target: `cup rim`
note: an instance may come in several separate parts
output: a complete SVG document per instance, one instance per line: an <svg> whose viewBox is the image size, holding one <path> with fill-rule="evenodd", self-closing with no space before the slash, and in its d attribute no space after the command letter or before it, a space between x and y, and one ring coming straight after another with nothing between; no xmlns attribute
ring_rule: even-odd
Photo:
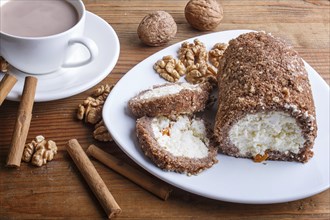
<svg viewBox="0 0 330 220"><path fill-rule="evenodd" d="M6 33L7 32L0 31L0 35L3 35L9 37L18 39L31 40L41 40L46 39L59 37L61 35L65 35L65 34L73 29L81 23L86 15L86 9L84 4L82 0L64 0L67 1L69 3L77 10L77 8L70 2L78 2L82 8L82 14L78 21L75 25L68 29L64 31L59 33L46 36L35 37L23 36L19 36Z"/></svg>

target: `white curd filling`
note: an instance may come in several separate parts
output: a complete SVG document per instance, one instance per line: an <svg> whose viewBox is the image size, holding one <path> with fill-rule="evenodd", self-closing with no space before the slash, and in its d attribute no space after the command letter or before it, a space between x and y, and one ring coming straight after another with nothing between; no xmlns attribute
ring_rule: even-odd
<svg viewBox="0 0 330 220"><path fill-rule="evenodd" d="M151 125L154 135L159 145L174 156L181 156L191 158L203 158L208 156L208 147L209 141L206 136L207 132L204 123L200 120L195 119L189 120L188 116L179 116L176 121L172 121L167 118L163 117L154 118Z"/></svg>
<svg viewBox="0 0 330 220"><path fill-rule="evenodd" d="M273 112L263 113L249 114L240 120L230 129L229 134L230 141L239 149L239 153L242 157L248 153L255 157L258 154L263 155L267 149L277 151L284 153L292 152L293 153L298 153L300 148L302 148L305 141L302 132L295 119L285 112L271 111Z"/></svg>
<svg viewBox="0 0 330 220"><path fill-rule="evenodd" d="M158 87L146 92L138 98L143 99L157 98L160 97L170 95L178 93L182 90L184 89L193 90L199 90L201 89L198 84L194 85L189 83L184 83L180 84L176 84Z"/></svg>

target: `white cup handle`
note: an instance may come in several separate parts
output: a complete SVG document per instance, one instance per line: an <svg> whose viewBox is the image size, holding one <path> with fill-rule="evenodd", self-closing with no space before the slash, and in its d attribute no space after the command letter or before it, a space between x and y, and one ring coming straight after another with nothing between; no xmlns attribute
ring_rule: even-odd
<svg viewBox="0 0 330 220"><path fill-rule="evenodd" d="M98 48L95 42L92 40L88 38L82 37L76 37L69 40L68 45L70 46L74 44L78 43L84 46L88 49L90 55L88 59L80 61L68 63L64 63L61 67L66 68L77 67L85 65L93 61L98 55Z"/></svg>

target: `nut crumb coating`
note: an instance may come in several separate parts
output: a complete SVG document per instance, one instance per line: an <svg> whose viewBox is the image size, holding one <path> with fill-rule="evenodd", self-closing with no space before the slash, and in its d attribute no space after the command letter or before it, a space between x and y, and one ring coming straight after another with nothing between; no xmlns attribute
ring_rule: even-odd
<svg viewBox="0 0 330 220"><path fill-rule="evenodd" d="M138 118L145 116L152 117L163 115L167 116L185 114L192 114L203 111L208 103L209 98L213 88L212 87L211 83L207 82L201 83L198 90L183 89L179 92L176 93L154 98L139 98L147 92L152 91L158 88L169 86L177 84L177 86L184 83L179 82L177 83L167 83L160 85L154 85L151 89L145 90L141 92L131 99L128 103L128 107L133 115Z"/></svg>
<svg viewBox="0 0 330 220"><path fill-rule="evenodd" d="M317 129L314 105L311 88L306 70L303 61L295 50L289 45L282 40L264 32L252 32L241 35L235 39L231 40L220 62L221 73L218 74L219 98L219 104L216 118L215 131L215 135L220 144L221 151L226 154L237 156L238 149L230 142L228 135L230 129L235 123L246 115L261 112L280 111L288 113L294 118L301 129L305 142L298 154L293 154L283 155L279 152L269 152L269 159L274 160L291 160L303 162L307 162L313 155L312 149L317 133Z"/></svg>

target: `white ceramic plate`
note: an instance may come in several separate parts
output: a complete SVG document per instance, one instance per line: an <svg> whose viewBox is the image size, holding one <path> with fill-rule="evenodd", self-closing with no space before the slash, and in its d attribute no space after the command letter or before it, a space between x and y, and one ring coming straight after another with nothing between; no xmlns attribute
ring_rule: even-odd
<svg viewBox="0 0 330 220"><path fill-rule="evenodd" d="M92 87L104 79L111 71L117 62L120 51L120 46L117 34L109 24L101 18L91 12L87 12L86 17L86 23L84 35L94 40L98 47L99 51L98 57L90 63L84 66L76 68L64 68L52 73L44 75L32 75L38 78L38 83L35 97L35 101L38 102L56 100L72 96L82 92ZM10 66L9 68L9 72L17 77L18 81L10 92L7 97L8 100L19 101L21 96L24 84L24 79L28 74L22 72ZM83 58L89 55L85 48L81 47L77 47L73 49L79 50L79 54L69 59L72 61L75 59L85 59ZM4 74L0 72L0 80Z"/></svg>
<svg viewBox="0 0 330 220"><path fill-rule="evenodd" d="M156 74L152 67L155 62L163 56L171 54L175 57L181 43L177 43L149 57L130 70L116 85L109 96L104 106L103 117L106 125L116 142L126 154L142 167L157 177L179 188L202 196L225 201L244 203L260 204L286 202L311 196L329 188L329 87L312 67L305 63L311 81L316 108L318 125L318 134L314 148L315 156L306 164L291 162L284 162L268 161L264 163L256 163L249 159L239 159L223 155L218 155L219 163L196 176L188 176L184 174L163 171L157 167L142 153L135 134L135 118L131 116L127 108L128 100L142 90L149 88L153 85L166 82ZM209 34L197 37L210 49L216 42L226 42L249 30L236 30ZM191 43L194 39L188 39Z"/></svg>

